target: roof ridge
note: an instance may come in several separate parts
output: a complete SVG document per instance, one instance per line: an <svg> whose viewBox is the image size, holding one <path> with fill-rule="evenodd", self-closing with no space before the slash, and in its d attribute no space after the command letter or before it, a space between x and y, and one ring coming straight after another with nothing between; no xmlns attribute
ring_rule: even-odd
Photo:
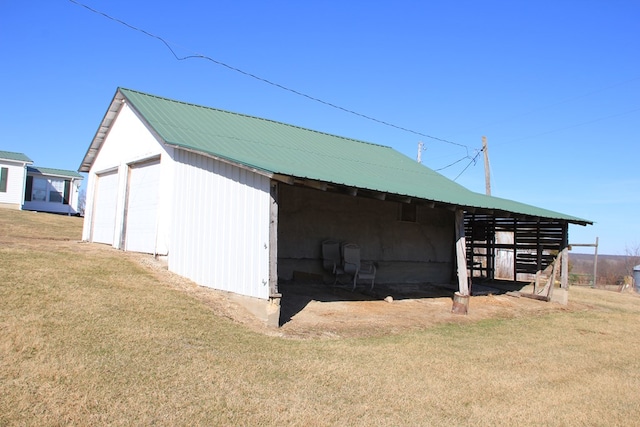
<svg viewBox="0 0 640 427"><path fill-rule="evenodd" d="M392 147L385 145L370 142L353 138L346 137L339 135L307 128L300 126L275 120L222 109L183 101L147 93L132 89L120 87L119 86L118 91L130 92L160 100L181 104L192 107L200 108L251 119L272 123L292 128L337 138L348 141L375 146L384 148L393 149ZM126 93L122 93L126 96Z"/></svg>

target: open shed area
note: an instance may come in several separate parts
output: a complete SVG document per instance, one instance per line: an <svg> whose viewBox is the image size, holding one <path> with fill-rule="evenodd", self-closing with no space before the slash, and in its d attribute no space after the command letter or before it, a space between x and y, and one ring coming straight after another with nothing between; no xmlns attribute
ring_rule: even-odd
<svg viewBox="0 0 640 427"><path fill-rule="evenodd" d="M553 261L565 253L569 225L588 225L589 220L514 201L475 193L389 147L259 118L164 98L124 88L118 88L78 169L87 173L87 200L83 233L84 241L107 244L117 249L163 256L170 270L201 285L245 296L248 306L260 306L255 313L273 327L281 323L279 311L288 290L278 286L301 275L319 276L326 274L351 276L352 288L362 280L374 285L411 284L456 285L464 308L474 282L510 278L502 274L504 264L513 281L528 280L520 274L535 274L536 292L539 284L549 299L558 263ZM552 278L543 287L539 275L554 263Z"/></svg>

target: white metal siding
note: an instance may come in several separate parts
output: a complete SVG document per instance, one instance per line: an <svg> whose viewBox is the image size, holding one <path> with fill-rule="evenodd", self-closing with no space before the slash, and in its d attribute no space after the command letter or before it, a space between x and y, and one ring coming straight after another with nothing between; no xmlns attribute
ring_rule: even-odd
<svg viewBox="0 0 640 427"><path fill-rule="evenodd" d="M192 280L201 285L264 299L269 298L269 238L270 182L269 178L207 157L175 149L175 195L169 261L169 269Z"/></svg>
<svg viewBox="0 0 640 427"><path fill-rule="evenodd" d="M0 164L0 168L7 168L7 187L5 192L0 192L0 204L7 204L20 210L22 204L25 188L25 179L26 175L24 163L16 163L9 161L2 161Z"/></svg>
<svg viewBox="0 0 640 427"><path fill-rule="evenodd" d="M160 160L149 163L131 165L129 176L129 184L126 207L125 250L130 251L149 253L155 253L156 246L160 170Z"/></svg>
<svg viewBox="0 0 640 427"><path fill-rule="evenodd" d="M96 176L96 182L94 194L93 217L91 235L92 242L113 244L114 240L116 216L116 204L118 192L118 170L106 173Z"/></svg>

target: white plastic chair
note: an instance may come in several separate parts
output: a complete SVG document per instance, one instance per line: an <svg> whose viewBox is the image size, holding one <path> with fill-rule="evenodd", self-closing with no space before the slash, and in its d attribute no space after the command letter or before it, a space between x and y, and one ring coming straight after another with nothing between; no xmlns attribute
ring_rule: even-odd
<svg viewBox="0 0 640 427"><path fill-rule="evenodd" d="M360 258L360 248L357 244L351 243L347 243L342 246L342 264L336 270L336 282L338 274L347 274L353 276L353 283L352 292L356 287L358 279L367 280L371 280L370 290L373 289L375 280L376 268L373 262L363 261Z"/></svg>

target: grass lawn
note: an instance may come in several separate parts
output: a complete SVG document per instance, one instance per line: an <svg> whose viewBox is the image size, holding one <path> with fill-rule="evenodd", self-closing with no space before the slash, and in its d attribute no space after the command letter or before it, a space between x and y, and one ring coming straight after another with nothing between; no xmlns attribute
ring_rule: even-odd
<svg viewBox="0 0 640 427"><path fill-rule="evenodd" d="M295 340L262 334L229 319L210 304L163 281L127 254L99 245L80 243L82 219L77 218L0 209L0 426L29 425L97 425L396 426L439 425L508 426L637 425L640 421L640 298L634 294L572 287L570 298L580 307L543 315L441 325L388 336L360 338Z"/></svg>

